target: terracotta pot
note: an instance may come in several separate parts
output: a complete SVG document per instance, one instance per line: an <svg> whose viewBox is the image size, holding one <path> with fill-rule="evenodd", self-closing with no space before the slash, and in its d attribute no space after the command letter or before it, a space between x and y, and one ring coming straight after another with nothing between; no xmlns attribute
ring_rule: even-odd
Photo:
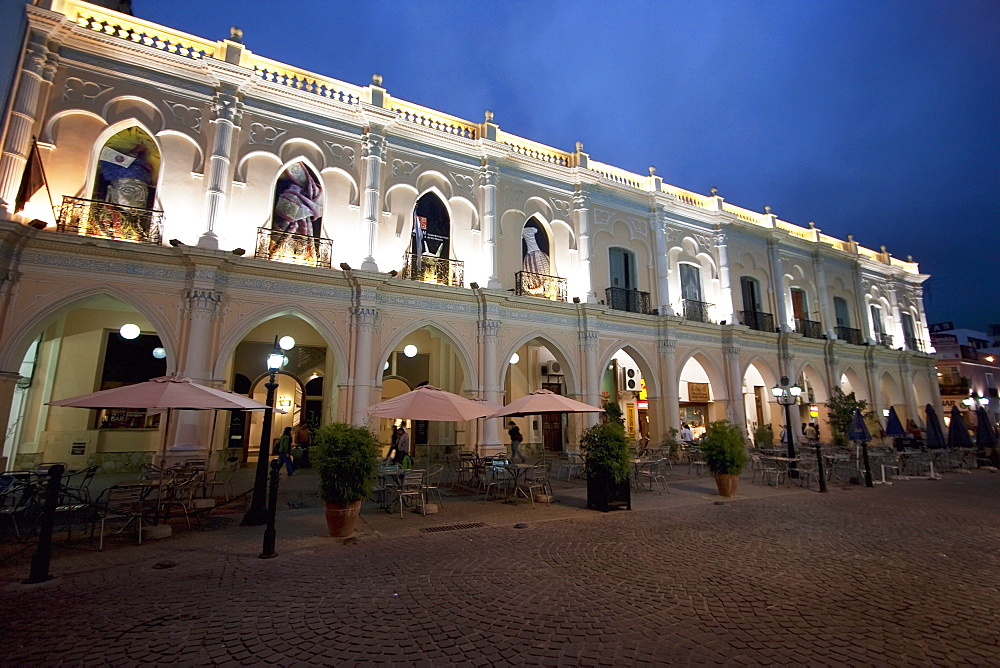
<svg viewBox="0 0 1000 668"><path fill-rule="evenodd" d="M340 504L326 503L326 520L330 537L348 537L352 535L356 521L360 511L362 501L357 501L346 505Z"/></svg>
<svg viewBox="0 0 1000 668"><path fill-rule="evenodd" d="M715 474L715 478L720 496L731 498L736 496L737 488L738 488L739 476L734 474Z"/></svg>

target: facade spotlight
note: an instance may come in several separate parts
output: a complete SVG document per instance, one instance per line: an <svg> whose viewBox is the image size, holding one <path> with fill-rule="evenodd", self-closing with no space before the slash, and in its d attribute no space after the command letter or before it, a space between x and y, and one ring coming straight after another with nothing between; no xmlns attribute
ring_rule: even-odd
<svg viewBox="0 0 1000 668"><path fill-rule="evenodd" d="M168 243L173 247L177 247L184 246L183 242L177 239L170 239Z"/></svg>
<svg viewBox="0 0 1000 668"><path fill-rule="evenodd" d="M479 284L478 283L474 281L470 283L470 288L473 290L479 290L480 288Z"/></svg>
<svg viewBox="0 0 1000 668"><path fill-rule="evenodd" d="M395 277L398 275L398 271L394 269L393 269L388 272L387 272L390 277Z"/></svg>
<svg viewBox="0 0 1000 668"><path fill-rule="evenodd" d="M572 300L574 304L577 304L581 303L581 299L578 297L572 297L574 298Z"/></svg>
<svg viewBox="0 0 1000 668"><path fill-rule="evenodd" d="M231 251L231 253L235 256L242 256L246 253L245 249L241 248L236 248Z"/></svg>
<svg viewBox="0 0 1000 668"><path fill-rule="evenodd" d="M351 269L350 265L345 262L341 262L339 266L344 271L351 271Z"/></svg>

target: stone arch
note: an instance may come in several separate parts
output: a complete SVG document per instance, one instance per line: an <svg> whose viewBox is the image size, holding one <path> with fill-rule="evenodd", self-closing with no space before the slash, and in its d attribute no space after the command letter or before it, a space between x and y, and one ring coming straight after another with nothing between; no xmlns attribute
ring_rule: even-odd
<svg viewBox="0 0 1000 668"><path fill-rule="evenodd" d="M908 412L905 407L905 399L900 382L896 378L891 372L887 370L880 375L878 384L879 400L879 406L885 408L892 406L902 407L901 416L905 416Z"/></svg>
<svg viewBox="0 0 1000 668"><path fill-rule="evenodd" d="M475 337L469 337L468 333L460 332L449 324L430 318L420 320L409 323L407 327L395 330L390 338L384 340L377 356L373 356L374 369L370 370L374 378L379 378L379 372L380 366L404 339L412 333L422 329L427 329L438 334L450 344L458 360L466 386L464 390L470 391L479 386L476 359L474 352L467 347L466 342L471 339L475 343Z"/></svg>
<svg viewBox="0 0 1000 668"><path fill-rule="evenodd" d="M317 174L321 173L326 167L326 156L321 147L311 140L301 137L292 137L282 143L277 153L279 157L284 163L288 164L298 159L308 158L311 164L319 168L315 170Z"/></svg>
<svg viewBox="0 0 1000 668"><path fill-rule="evenodd" d="M647 391L649 395L658 397L662 396L662 390L658 374L656 372L656 366L650 362L648 355L639 348L629 343L624 339L618 339L610 344L605 350L605 354L601 359L601 363L598 367L599 369L606 368L610 361L619 350L623 351L631 357L637 364L643 379L647 382Z"/></svg>
<svg viewBox="0 0 1000 668"><path fill-rule="evenodd" d="M678 372L678 382L680 382L680 376L686 364L693 359L702 367L709 379L712 393L711 397L713 401L728 401L729 397L724 374L719 367L711 357L700 349L695 349L690 351L678 358L677 366Z"/></svg>
<svg viewBox="0 0 1000 668"><path fill-rule="evenodd" d="M41 143L55 144L55 128L63 121L71 118L75 116L80 116L99 123L105 126L108 124L106 119L102 116L96 113L90 111L79 109L68 109L56 113L49 117L46 121L39 139Z"/></svg>
<svg viewBox="0 0 1000 668"><path fill-rule="evenodd" d="M272 178L270 190L272 194L271 201L271 213L269 217L269 223L274 229L276 223L274 213L277 194L276 190L287 170L300 163L304 165L310 172L310 176L314 177L322 191L319 198L320 206L319 221L314 220L312 226L312 232L310 236L323 237L328 235L325 229L324 214L327 208L327 192L323 186L324 182L320 176L321 171L309 156L298 154L287 161L283 162ZM320 225L314 225L318 221Z"/></svg>
<svg viewBox="0 0 1000 668"><path fill-rule="evenodd" d="M868 394L867 384L863 375L859 374L851 365L847 365L839 373L836 384L846 395L853 391L859 400L864 400L870 403L871 399ZM844 381L845 377L847 381L846 387Z"/></svg>
<svg viewBox="0 0 1000 668"><path fill-rule="evenodd" d="M59 316L81 306L89 298L106 296L120 301L136 311L152 323L167 353L167 359L173 361L176 369L179 340L179 334L172 323L158 310L149 307L148 301L119 288L114 283L105 285L88 287L62 296L46 304L36 312L27 315L21 314L19 324L10 333L0 355L0 369L16 369L31 344L51 321Z"/></svg>
<svg viewBox="0 0 1000 668"><path fill-rule="evenodd" d="M829 399L829 392L825 374L810 363L807 362L801 366L795 378L805 378L813 392L813 403L825 404Z"/></svg>
<svg viewBox="0 0 1000 668"><path fill-rule="evenodd" d="M161 143L165 142L167 138L175 138L181 141L187 146L193 150L195 157L189 166L191 172L200 172L204 163L204 152L200 144L192 137L188 134L174 130L165 130L157 134L157 138L162 138Z"/></svg>
<svg viewBox="0 0 1000 668"><path fill-rule="evenodd" d="M573 395L582 393L582 383L581 372L576 357L561 344L539 329L524 333L512 341L501 353L499 374L499 378L504 379L509 371L511 358L513 354L526 344L534 342L544 346L552 352L556 359L564 368L564 375L567 393Z"/></svg>
<svg viewBox="0 0 1000 668"><path fill-rule="evenodd" d="M109 99L102 108L102 115L111 126L118 125L131 119L141 124L147 128L156 128L150 135L155 135L164 129L164 115L153 103L146 99L138 96L125 95Z"/></svg>
<svg viewBox="0 0 1000 668"><path fill-rule="evenodd" d="M454 196L452 185L448 178L440 172L435 170L429 170L421 173L416 180L416 189L422 196L431 190L435 191L442 201L446 203Z"/></svg>
<svg viewBox="0 0 1000 668"><path fill-rule="evenodd" d="M161 182L165 171L161 162L163 155L163 147L156 132L151 131L150 127L137 118L126 118L108 125L98 134L92 146L83 192L84 197L92 199L99 177L102 151L114 137L134 127L147 138L155 150L156 156L156 171L151 185L153 192L149 200L149 208L158 208L158 204Z"/></svg>
<svg viewBox="0 0 1000 668"><path fill-rule="evenodd" d="M523 211L526 220L533 216L538 216L542 219L548 221L553 218L551 205L542 198L533 196L528 198L524 204Z"/></svg>
<svg viewBox="0 0 1000 668"><path fill-rule="evenodd" d="M340 211L337 209L354 206L358 206L359 187L353 175L340 167L326 167L320 174L326 186L324 189L327 194L327 201L330 214L336 215Z"/></svg>
<svg viewBox="0 0 1000 668"><path fill-rule="evenodd" d="M242 156L238 162L235 171L237 179L241 182L245 183L248 179L247 168L248 163L253 159L258 158L266 158L272 160L279 170L282 165L282 162L278 155L270 151L260 150L251 151Z"/></svg>

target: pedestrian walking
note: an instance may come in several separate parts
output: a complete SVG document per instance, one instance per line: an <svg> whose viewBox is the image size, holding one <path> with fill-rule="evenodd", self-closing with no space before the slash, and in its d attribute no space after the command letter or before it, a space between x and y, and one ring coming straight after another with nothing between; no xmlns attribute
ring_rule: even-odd
<svg viewBox="0 0 1000 668"><path fill-rule="evenodd" d="M285 465L288 477L294 475L295 470L295 466L292 460L291 452L292 446L292 427L285 427L278 443L278 453L279 461Z"/></svg>
<svg viewBox="0 0 1000 668"><path fill-rule="evenodd" d="M409 460L409 438L405 429L401 425L397 429L397 435L395 445L396 451L393 462L405 467L407 458Z"/></svg>
<svg viewBox="0 0 1000 668"><path fill-rule="evenodd" d="M520 451L520 446L523 440L523 437L518 427L514 421L509 421L509 425L508 433L511 440L511 461L513 462L514 458L520 458L521 463L525 463L526 459Z"/></svg>

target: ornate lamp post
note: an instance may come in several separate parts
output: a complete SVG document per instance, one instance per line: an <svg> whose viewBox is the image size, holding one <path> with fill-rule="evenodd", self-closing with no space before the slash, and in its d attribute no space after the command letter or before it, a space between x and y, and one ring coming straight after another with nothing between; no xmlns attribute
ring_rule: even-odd
<svg viewBox="0 0 1000 668"><path fill-rule="evenodd" d="M258 526L266 523L266 488L275 395L278 385L275 379L277 373L287 361L284 351L294 348L294 339L288 336L282 337L275 336L274 347L265 360L269 379L265 386L267 391L265 403L269 408L264 412L259 447L254 487L250 506L241 522L241 526Z"/></svg>
<svg viewBox="0 0 1000 668"><path fill-rule="evenodd" d="M802 389L796 385L790 385L787 376L782 376L779 385L772 387L772 393L778 404L784 406L785 410L786 437L787 443L787 455L790 459L794 459L795 453L793 435L793 427L791 420L790 406L797 402ZM789 461L788 478L798 478L799 474L795 461Z"/></svg>

